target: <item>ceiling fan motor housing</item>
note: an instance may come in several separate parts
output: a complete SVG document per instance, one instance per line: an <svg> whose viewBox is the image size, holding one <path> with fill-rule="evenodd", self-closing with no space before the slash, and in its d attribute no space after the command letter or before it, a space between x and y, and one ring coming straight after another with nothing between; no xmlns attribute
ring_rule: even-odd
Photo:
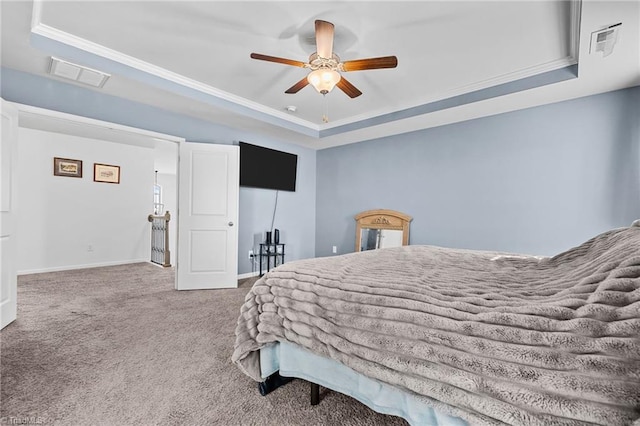
<svg viewBox="0 0 640 426"><path fill-rule="evenodd" d="M339 70L340 60L339 56L336 53L332 54L332 58L323 58L319 56L317 52L310 55L308 63L310 69L315 70L325 68L337 71Z"/></svg>

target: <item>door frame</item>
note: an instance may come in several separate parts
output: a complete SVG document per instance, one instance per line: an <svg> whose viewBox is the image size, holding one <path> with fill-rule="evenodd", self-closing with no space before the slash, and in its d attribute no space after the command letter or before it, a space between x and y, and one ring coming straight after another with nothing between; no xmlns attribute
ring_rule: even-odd
<svg viewBox="0 0 640 426"><path fill-rule="evenodd" d="M2 179L0 217L1 224L0 229L0 279L4 291L0 290L0 330L7 326L17 319L17 303L16 230L17 226L16 213L16 174L17 166L18 132L18 111L15 105L5 100L0 97L3 120L6 116L9 125L2 129L7 138L2 137Z"/></svg>

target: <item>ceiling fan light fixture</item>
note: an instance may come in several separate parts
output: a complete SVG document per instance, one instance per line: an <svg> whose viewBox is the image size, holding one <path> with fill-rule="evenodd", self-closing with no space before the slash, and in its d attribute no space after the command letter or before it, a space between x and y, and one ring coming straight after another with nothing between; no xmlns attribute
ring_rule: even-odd
<svg viewBox="0 0 640 426"><path fill-rule="evenodd" d="M307 77L308 82L320 93L323 94L329 93L341 79L341 75L336 71L331 69L326 68L323 68L312 71Z"/></svg>
<svg viewBox="0 0 640 426"><path fill-rule="evenodd" d="M311 54L307 62L255 53L251 53L250 57L254 59L299 67L312 70L306 76L284 92L288 94L294 94L310 84L321 94L326 95L336 86L352 99L362 95L362 92L347 80L341 76L341 72L357 71L388 68L395 68L398 63L396 56L379 57L364 59L358 59L342 62L339 56L333 52L334 30L334 25L328 21L316 20L315 25L316 45L317 51Z"/></svg>

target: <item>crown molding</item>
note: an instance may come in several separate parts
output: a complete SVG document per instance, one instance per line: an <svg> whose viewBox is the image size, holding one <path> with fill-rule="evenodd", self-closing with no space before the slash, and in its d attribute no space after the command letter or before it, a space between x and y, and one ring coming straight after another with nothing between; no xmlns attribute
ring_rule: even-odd
<svg viewBox="0 0 640 426"><path fill-rule="evenodd" d="M332 128L375 119L398 111L419 108L425 105L482 90L534 76L548 72L565 68L578 63L572 55L567 57L534 66L488 79L458 87L454 89L439 93L439 95L424 99L420 104L408 105L402 108L397 108L393 110L379 111L371 114L361 115L347 119L333 121L320 127L321 132Z"/></svg>
<svg viewBox="0 0 640 426"><path fill-rule="evenodd" d="M581 18L582 14L582 0L571 0L570 21L570 38L569 42L570 50L570 56L577 64L579 59L580 41Z"/></svg>
<svg viewBox="0 0 640 426"><path fill-rule="evenodd" d="M305 128L313 132L315 138L321 139L323 131L350 125L356 125L390 115L400 110L419 108L428 104L507 83L574 65L578 63L582 0L571 0L570 7L569 56L552 61L455 88L428 98L415 105L408 105L402 108L380 110L366 114L353 116L328 123L317 124L278 110L221 90L193 79L141 60L42 23L42 0L34 0L31 32L41 36L115 62L146 74L151 75L175 84L230 103L239 107Z"/></svg>
<svg viewBox="0 0 640 426"><path fill-rule="evenodd" d="M42 23L42 0L35 0L33 8L31 33L38 35L126 66L142 72L213 97L237 105L241 107L304 127L316 132L320 131L318 125L289 114L283 111L276 110L245 98L226 92L201 82L125 54Z"/></svg>
<svg viewBox="0 0 640 426"><path fill-rule="evenodd" d="M462 95L467 93L481 90L548 72L557 70L578 64L580 35L580 27L582 0L572 0L570 4L569 54L565 57L491 78L455 88L423 100L420 104L407 105L403 108L397 108L393 110L381 110L368 114L364 114L327 123L320 126L320 131L326 130L363 121L368 121L378 117L393 113L399 110L417 108L424 105Z"/></svg>

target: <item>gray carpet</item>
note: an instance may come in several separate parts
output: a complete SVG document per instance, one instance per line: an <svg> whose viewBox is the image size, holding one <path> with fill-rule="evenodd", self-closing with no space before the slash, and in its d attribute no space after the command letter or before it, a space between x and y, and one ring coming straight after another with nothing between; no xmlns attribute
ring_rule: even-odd
<svg viewBox="0 0 640 426"><path fill-rule="evenodd" d="M243 299L255 279L244 280L238 289L178 292L173 290L174 270L159 268L150 264L129 265L20 276L18 282L18 319L1 332L1 375L0 416L3 424L118 425L276 425L405 425L404 419L376 413L349 397L321 388L321 404L309 406L309 384L301 380L295 380L265 397L259 395L256 384L230 363L236 322Z"/></svg>

